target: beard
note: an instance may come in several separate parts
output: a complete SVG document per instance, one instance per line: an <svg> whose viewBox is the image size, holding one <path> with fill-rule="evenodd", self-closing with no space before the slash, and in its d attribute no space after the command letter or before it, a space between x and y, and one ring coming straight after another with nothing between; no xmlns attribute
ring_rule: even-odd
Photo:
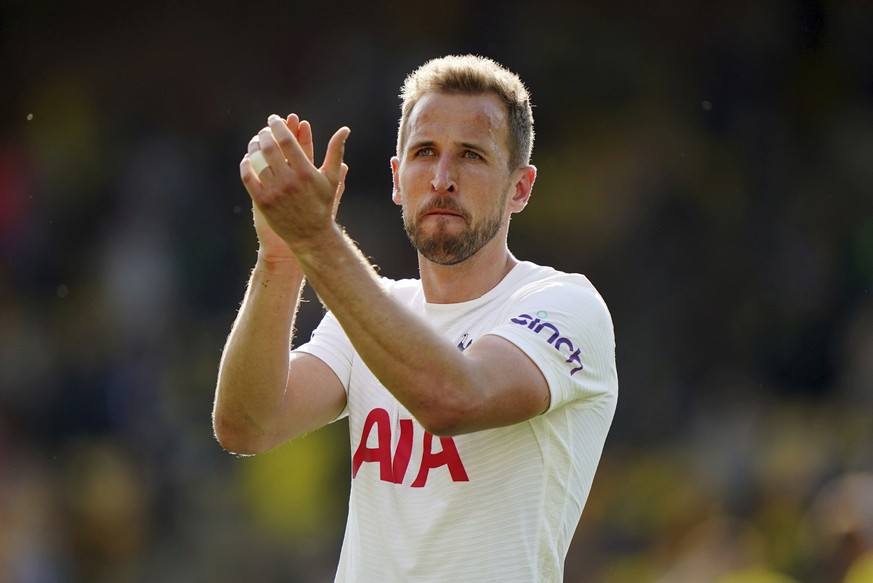
<svg viewBox="0 0 873 583"><path fill-rule="evenodd" d="M428 260L439 265L455 265L471 257L493 239L503 225L504 220L501 213L506 199L505 195L500 205L494 207L494 212L471 224L469 216L454 199L448 197L435 199L419 212L417 217L410 216L409 210L404 203L402 212L405 232L415 249ZM428 234L419 226L418 219L431 210L437 208L448 210L459 214L468 225L459 233L450 233L444 224L436 224L434 233Z"/></svg>

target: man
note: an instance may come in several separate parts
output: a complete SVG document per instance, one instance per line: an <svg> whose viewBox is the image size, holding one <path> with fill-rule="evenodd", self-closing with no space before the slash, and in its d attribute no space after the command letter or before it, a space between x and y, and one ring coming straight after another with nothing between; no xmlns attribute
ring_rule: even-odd
<svg viewBox="0 0 873 583"><path fill-rule="evenodd" d="M272 117L251 143L241 163L241 177L252 199L260 248L248 290L224 351L217 384L214 418L216 436L224 448L239 453L260 453L348 414L352 457L350 508L336 581L561 581L565 556L586 499L617 401L613 328L607 308L587 278L517 260L506 247L510 215L526 207L537 172L529 162L533 139L533 118L527 90L516 76L487 58L452 56L427 62L405 80L396 157L392 157L393 201L401 206L405 229L419 256L420 280L381 280L334 220L346 168L341 159L349 128L341 128L331 137L322 167L313 166L311 127L296 116ZM303 279L310 282L329 311L309 341L289 352Z"/></svg>

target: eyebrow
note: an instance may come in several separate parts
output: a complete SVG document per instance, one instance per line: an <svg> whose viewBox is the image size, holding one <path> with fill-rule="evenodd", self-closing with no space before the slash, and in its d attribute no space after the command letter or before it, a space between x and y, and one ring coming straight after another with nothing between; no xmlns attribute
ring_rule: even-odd
<svg viewBox="0 0 873 583"><path fill-rule="evenodd" d="M489 150L481 145L470 142L458 142L454 144L465 149L475 150L481 152L489 152ZM420 140L422 141L412 142L409 144L408 149L411 150L426 147L434 147L437 143L432 140Z"/></svg>
<svg viewBox="0 0 873 583"><path fill-rule="evenodd" d="M416 149L424 147L431 147L435 145L435 142L431 140L423 140L415 142L410 142L407 149L411 150Z"/></svg>
<svg viewBox="0 0 873 583"><path fill-rule="evenodd" d="M480 152L488 152L488 149L480 145L473 143L465 142L461 142L459 145L466 149L476 150Z"/></svg>

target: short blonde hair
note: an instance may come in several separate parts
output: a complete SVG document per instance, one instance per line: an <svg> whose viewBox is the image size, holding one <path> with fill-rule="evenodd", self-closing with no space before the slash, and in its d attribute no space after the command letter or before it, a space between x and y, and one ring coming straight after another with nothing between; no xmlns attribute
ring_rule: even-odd
<svg viewBox="0 0 873 583"><path fill-rule="evenodd" d="M424 95L430 93L452 93L470 95L494 93L506 104L509 123L509 163L512 170L529 164L534 140L533 116L529 92L517 75L489 58L473 55L452 55L428 61L406 77L400 95L402 101L397 144L397 155L401 158L408 132L408 121L413 108Z"/></svg>

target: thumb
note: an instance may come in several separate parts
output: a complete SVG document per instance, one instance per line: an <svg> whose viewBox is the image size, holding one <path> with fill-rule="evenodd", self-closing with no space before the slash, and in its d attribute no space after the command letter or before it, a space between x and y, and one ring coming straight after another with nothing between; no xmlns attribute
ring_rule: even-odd
<svg viewBox="0 0 873 583"><path fill-rule="evenodd" d="M351 131L348 127L343 126L334 133L328 144L326 154L321 169L322 173L334 184L338 184L342 178L341 174L345 145L346 140Z"/></svg>
<svg viewBox="0 0 873 583"><path fill-rule="evenodd" d="M333 218L335 219L337 215L339 205L342 197L345 190L346 178L348 170L347 164L343 163L341 165L340 177L339 182L337 188L337 192L334 200L333 209Z"/></svg>

